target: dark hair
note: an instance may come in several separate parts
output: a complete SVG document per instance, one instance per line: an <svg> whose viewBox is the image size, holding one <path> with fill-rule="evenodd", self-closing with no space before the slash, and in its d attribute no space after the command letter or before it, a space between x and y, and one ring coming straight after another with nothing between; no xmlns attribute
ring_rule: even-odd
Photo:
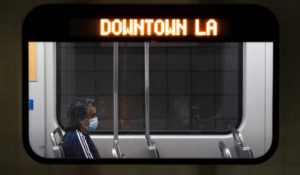
<svg viewBox="0 0 300 175"><path fill-rule="evenodd" d="M69 105L67 113L67 125L65 129L68 131L73 130L80 129L81 127L81 123L79 122L87 118L88 114L88 108L91 106L95 106L95 102L93 99L87 98L77 98Z"/></svg>
<svg viewBox="0 0 300 175"><path fill-rule="evenodd" d="M96 105L95 106L95 101L94 100L90 98L86 98L86 100L87 104L92 106L95 107Z"/></svg>

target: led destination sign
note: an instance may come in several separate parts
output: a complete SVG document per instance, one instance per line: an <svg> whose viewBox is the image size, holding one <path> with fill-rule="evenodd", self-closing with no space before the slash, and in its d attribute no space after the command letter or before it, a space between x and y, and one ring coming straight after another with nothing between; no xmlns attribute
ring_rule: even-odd
<svg viewBox="0 0 300 175"><path fill-rule="evenodd" d="M151 18L139 19L121 19L118 18L114 19L100 19L100 37L119 37L123 36L132 37L136 36L139 37L153 37L151 36L162 37L164 36L169 37L182 37L186 36L205 37L214 37L218 36L218 22L214 19L177 19L179 18L173 19L172 18L166 19L155 19Z"/></svg>

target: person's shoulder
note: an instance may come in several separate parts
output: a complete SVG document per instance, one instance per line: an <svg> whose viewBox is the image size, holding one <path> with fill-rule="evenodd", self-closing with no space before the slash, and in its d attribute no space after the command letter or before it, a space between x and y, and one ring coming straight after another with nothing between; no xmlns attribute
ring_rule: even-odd
<svg viewBox="0 0 300 175"><path fill-rule="evenodd" d="M66 134L66 137L71 137L76 135L76 130L70 130L72 131L68 131Z"/></svg>
<svg viewBox="0 0 300 175"><path fill-rule="evenodd" d="M66 139L70 141L74 140L74 139L78 140L77 132L79 131L76 130L70 130L72 131L68 131L65 136L65 140Z"/></svg>

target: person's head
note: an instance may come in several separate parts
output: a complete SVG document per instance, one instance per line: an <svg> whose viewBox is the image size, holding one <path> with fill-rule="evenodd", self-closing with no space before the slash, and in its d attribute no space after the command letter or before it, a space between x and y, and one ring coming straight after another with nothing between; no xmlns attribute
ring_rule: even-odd
<svg viewBox="0 0 300 175"><path fill-rule="evenodd" d="M75 130L77 129L82 131L86 133L92 131L96 129L98 125L98 120L96 114L95 100L88 98L77 98L70 104L68 109L67 116L67 117L69 121L69 125L66 130Z"/></svg>

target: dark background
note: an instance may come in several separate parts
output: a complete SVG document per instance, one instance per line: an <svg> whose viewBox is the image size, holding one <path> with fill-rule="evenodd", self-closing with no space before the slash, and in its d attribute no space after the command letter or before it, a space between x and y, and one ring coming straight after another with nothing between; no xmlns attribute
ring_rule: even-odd
<svg viewBox="0 0 300 175"><path fill-rule="evenodd" d="M268 8L274 13L278 20L280 29L280 65L279 108L279 112L280 133L279 144L276 152L271 159L261 164L255 165L51 165L38 163L30 158L25 151L22 142L22 120L21 103L22 99L21 92L22 84L21 80L22 66L21 62L22 56L21 51L22 47L21 40L22 23L25 16L30 10L39 5L49 3L142 3L136 0L127 1L115 0L106 1L86 0L66 0L59 2L56 0L1 0L0 5L0 103L1 118L0 127L0 174L49 174L53 175L68 174L74 175L79 174L120 174L124 175L145 174L217 174L240 175L265 174L269 175L286 174L291 175L300 173L300 141L299 137L300 129L300 86L300 11L300 1L294 0L223 0L206 0L202 1L198 0L158 0L152 1L148 0L143 3L158 3L191 4L212 3L257 4L262 5Z"/></svg>

